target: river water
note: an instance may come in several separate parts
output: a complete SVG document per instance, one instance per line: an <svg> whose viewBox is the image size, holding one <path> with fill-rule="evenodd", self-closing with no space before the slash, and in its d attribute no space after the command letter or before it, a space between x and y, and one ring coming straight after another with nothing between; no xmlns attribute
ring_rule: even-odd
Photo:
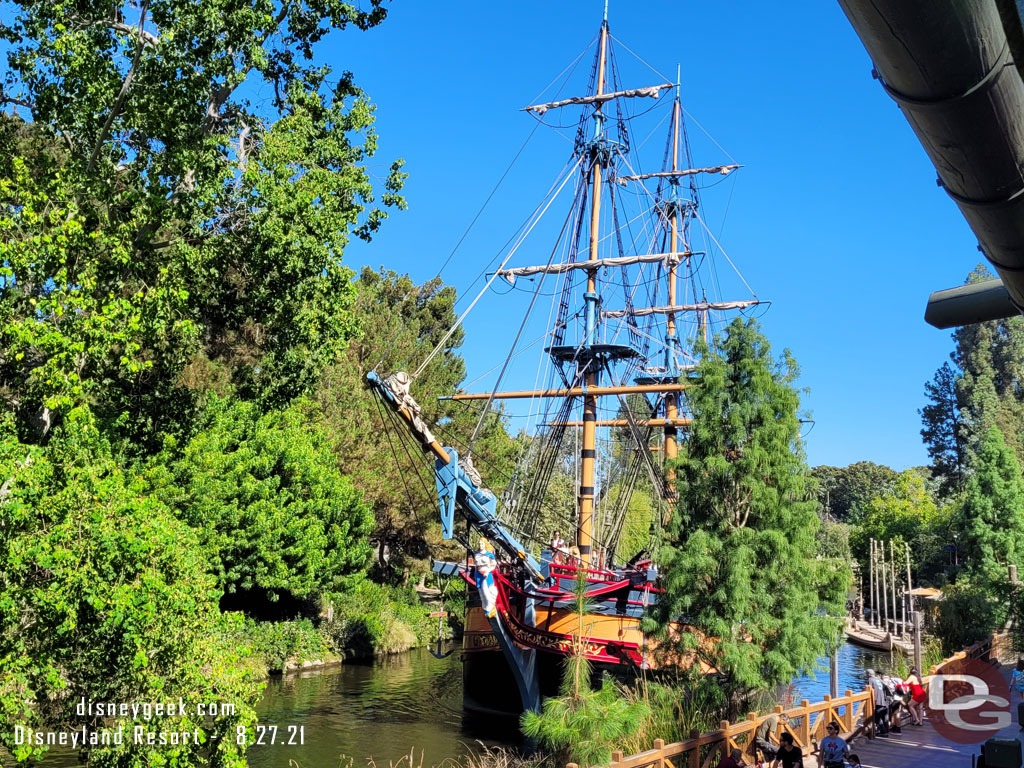
<svg viewBox="0 0 1024 768"><path fill-rule="evenodd" d="M387 768L416 748L415 762L403 768L418 768L422 753L422 768L429 768L465 754L467 749L480 749L477 739L487 744L520 745L516 722L488 719L481 722L465 719L461 706L462 667L457 652L439 661L423 649L370 664L349 664L315 673L272 679L258 710L263 724L275 723L286 729L289 724L305 724L305 744L301 746L257 746L250 749L250 764L256 768L289 768L289 757L302 768L344 768L352 758L354 768L365 765L371 757L378 768ZM892 667L891 655L844 643L839 652L839 690L864 690L864 669L872 667L884 672ZM818 701L830 691L827 659L822 659L816 678L806 674L782 691L783 704L798 704L800 700Z"/></svg>
<svg viewBox="0 0 1024 768"><path fill-rule="evenodd" d="M480 741L487 745L515 745L520 742L515 718L476 720L462 712L462 667L458 650L443 659L436 659L424 648L369 663L349 663L336 667L272 678L257 709L262 725L278 725L280 734L288 731L289 725L304 726L304 745L255 745L248 750L249 764L255 768L289 768L291 759L301 768L341 768L366 766L371 759L378 768L388 768L402 761L403 768L432 768L451 758L460 758L469 750L480 751ZM408 756L414 748L415 756L410 766Z"/></svg>
<svg viewBox="0 0 1024 768"><path fill-rule="evenodd" d="M257 710L262 726L277 726L277 743L252 746L247 754L252 768L361 768L368 765L378 768L431 768L489 745L521 746L516 719L474 719L462 711L462 667L458 650L443 659L435 659L425 648L369 663L354 663L271 678ZM839 650L840 694L847 689L864 690L864 669L870 667L887 672L892 666L891 655L846 644ZM805 674L781 692L781 703L788 706L802 700L817 701L830 691L827 658L815 678ZM43 764L54 768L77 764L71 751L50 753ZM301 732L302 744L280 743L298 740ZM410 762L410 750L416 750Z"/></svg>

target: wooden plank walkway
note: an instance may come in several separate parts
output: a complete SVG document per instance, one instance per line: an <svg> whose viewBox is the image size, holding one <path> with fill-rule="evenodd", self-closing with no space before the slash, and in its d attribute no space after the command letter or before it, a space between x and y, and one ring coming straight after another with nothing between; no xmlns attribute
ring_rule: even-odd
<svg viewBox="0 0 1024 768"><path fill-rule="evenodd" d="M903 726L901 735L892 734L887 738L876 738L870 741L862 735L851 743L851 752L857 755L865 768L971 768L971 756L979 754L980 744L968 745L956 744L939 735L926 718L923 726L919 727L910 724L908 719ZM1011 715L1013 723L998 734L999 738L1016 738L1020 733L1020 726L1017 722L1016 699L1011 702ZM806 756L804 763L806 768L817 767L817 754ZM999 669L1008 680L1012 667L1005 664Z"/></svg>

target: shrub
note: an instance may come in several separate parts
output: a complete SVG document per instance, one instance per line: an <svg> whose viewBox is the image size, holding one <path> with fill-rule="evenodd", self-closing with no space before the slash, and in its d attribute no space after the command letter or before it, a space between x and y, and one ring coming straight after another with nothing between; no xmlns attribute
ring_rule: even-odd
<svg viewBox="0 0 1024 768"><path fill-rule="evenodd" d="M350 658L359 658L399 652L424 644L436 638L437 621L429 617L430 608L421 604L413 587L395 587L364 580L347 592L331 595L335 606L334 621L327 625L326 630L333 646L339 652Z"/></svg>

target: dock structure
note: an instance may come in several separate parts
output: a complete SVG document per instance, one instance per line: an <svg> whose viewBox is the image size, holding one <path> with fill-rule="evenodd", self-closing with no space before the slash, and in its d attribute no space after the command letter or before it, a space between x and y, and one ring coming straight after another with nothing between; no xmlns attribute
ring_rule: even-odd
<svg viewBox="0 0 1024 768"><path fill-rule="evenodd" d="M915 726L905 717L900 734L891 733L887 738L874 737L871 725L874 714L874 694L868 689L861 692L846 691L842 697L825 696L821 702L801 701L799 706L787 709L777 706L773 712L764 714L752 713L745 720L734 723L722 721L718 730L702 734L694 733L685 741L669 743L657 738L650 750L628 756L613 751L611 762L601 768L716 768L720 759L736 748L742 749L747 765L756 765L754 735L761 724L774 714L780 716L777 730L769 736L775 744L783 731L793 734L795 744L804 751L804 768L817 768L817 743L825 734L825 726L834 720L840 724L841 733L865 768L963 768L973 764L972 756L978 756L980 744L958 744L947 739L937 732L927 718L922 726ZM926 677L941 673L943 668L969 658L984 660L996 666L1008 682L1013 664L1000 664L1000 654L1008 644L1003 636L994 636L964 649L929 669ZM1021 730L1015 706L1011 706L1011 724L997 734L997 738L1018 738ZM565 768L589 768L570 762Z"/></svg>

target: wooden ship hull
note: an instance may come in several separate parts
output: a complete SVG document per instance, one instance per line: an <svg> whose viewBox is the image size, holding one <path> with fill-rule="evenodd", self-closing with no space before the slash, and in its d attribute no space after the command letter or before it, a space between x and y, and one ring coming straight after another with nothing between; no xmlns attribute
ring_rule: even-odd
<svg viewBox="0 0 1024 768"><path fill-rule="evenodd" d="M913 643L893 636L891 632L882 630L864 622L857 621L855 622L848 622L844 628L844 632L847 639L854 644L871 649L889 652L898 651L909 654L913 654Z"/></svg>
<svg viewBox="0 0 1024 768"><path fill-rule="evenodd" d="M499 574L498 585L497 620L516 647L533 655L540 696L557 695L566 657L580 651L591 663L596 678L607 672L620 679L628 679L642 669L651 667L650 647L640 627L644 598L651 599L651 589L637 590L629 578L617 579L613 573L588 572L588 592L600 592L598 599L590 598L591 610L580 619L574 607L574 595L563 590L573 568L551 566L556 572L561 570L565 578L554 578L555 587L543 590L522 589ZM485 613L475 589L470 589L463 636L464 688L464 706L470 710L516 715L522 711L523 705L516 680L499 637ZM582 641L578 640L582 624Z"/></svg>

